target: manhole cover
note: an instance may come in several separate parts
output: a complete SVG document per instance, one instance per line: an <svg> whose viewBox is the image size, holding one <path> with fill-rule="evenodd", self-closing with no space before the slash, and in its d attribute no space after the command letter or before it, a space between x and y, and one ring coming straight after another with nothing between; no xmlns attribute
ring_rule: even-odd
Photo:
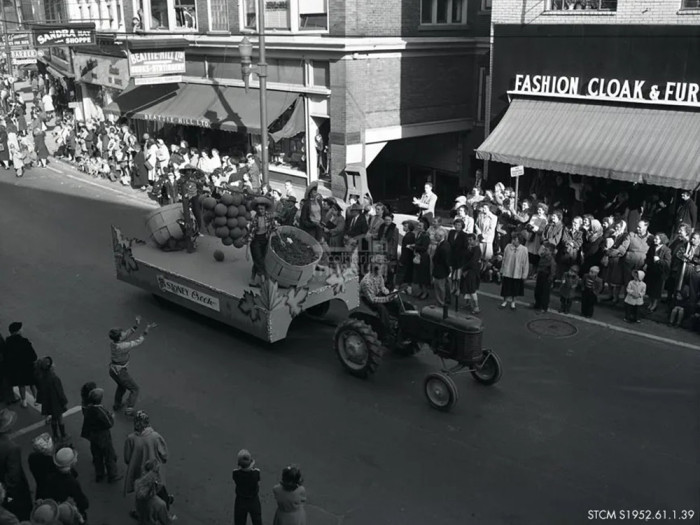
<svg viewBox="0 0 700 525"><path fill-rule="evenodd" d="M543 319L538 319L528 322L527 326L529 330L538 335L543 336L561 338L570 337L576 334L578 330L574 325L566 321L550 318Z"/></svg>

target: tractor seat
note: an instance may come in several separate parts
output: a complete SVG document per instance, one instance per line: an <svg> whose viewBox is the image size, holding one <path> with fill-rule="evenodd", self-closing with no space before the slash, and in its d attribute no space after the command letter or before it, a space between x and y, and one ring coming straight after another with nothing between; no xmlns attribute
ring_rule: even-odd
<svg viewBox="0 0 700 525"><path fill-rule="evenodd" d="M443 319L443 308L438 306L427 306L422 308L420 314L422 318L438 323L442 323L446 326L468 333L480 333L483 329L482 322L479 318L472 316L459 316L453 312L448 312L448 319Z"/></svg>

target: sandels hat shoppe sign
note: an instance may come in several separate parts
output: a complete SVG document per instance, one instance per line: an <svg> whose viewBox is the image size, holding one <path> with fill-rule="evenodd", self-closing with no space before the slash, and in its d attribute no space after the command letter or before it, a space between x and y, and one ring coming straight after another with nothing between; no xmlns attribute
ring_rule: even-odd
<svg viewBox="0 0 700 525"><path fill-rule="evenodd" d="M51 24L43 24L32 27L32 35L34 46L38 48L44 48L60 46L75 46L96 45L95 23L87 23L85 24L55 25Z"/></svg>

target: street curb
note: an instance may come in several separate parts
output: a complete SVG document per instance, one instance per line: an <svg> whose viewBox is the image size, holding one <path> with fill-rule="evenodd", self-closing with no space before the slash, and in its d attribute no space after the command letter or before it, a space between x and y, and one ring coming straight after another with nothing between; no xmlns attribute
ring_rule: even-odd
<svg viewBox="0 0 700 525"><path fill-rule="evenodd" d="M148 204L149 206L155 208L160 206L147 197L141 197L142 193L140 191L139 193L123 191L120 187L113 187L110 185L103 185L88 177L78 170L72 164L56 158L52 156L52 163L59 165L65 169L68 169L74 173L60 171L54 168L52 169L55 173L59 173L75 180L81 182L115 193L140 204ZM51 165L47 167L51 170Z"/></svg>
<svg viewBox="0 0 700 525"><path fill-rule="evenodd" d="M700 345L696 345L689 343L668 338L644 332L636 331L614 324L583 317L572 314L568 314L552 310L546 313L564 317L596 326L606 328L623 333L667 344L693 350L700 351ZM479 291L477 295L497 300L502 300L501 296L487 292ZM516 301L517 305L528 307L530 304L522 301Z"/></svg>

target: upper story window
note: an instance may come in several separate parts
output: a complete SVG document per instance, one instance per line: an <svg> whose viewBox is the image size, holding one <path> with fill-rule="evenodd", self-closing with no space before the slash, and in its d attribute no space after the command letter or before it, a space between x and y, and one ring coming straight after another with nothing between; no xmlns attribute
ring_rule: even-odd
<svg viewBox="0 0 700 525"><path fill-rule="evenodd" d="M551 0L551 10L557 11L566 10L586 10L609 11L616 11L617 5L617 0Z"/></svg>
<svg viewBox="0 0 700 525"><path fill-rule="evenodd" d="M484 11L488 11L492 9L492 0L482 0L481 3L481 10Z"/></svg>
<svg viewBox="0 0 700 525"><path fill-rule="evenodd" d="M228 4L228 0L208 0L207 5L208 5L209 27L209 31L229 31Z"/></svg>
<svg viewBox="0 0 700 525"><path fill-rule="evenodd" d="M449 24L466 24L467 12L467 0L421 0L421 24L434 24L438 25Z"/></svg>
<svg viewBox="0 0 700 525"><path fill-rule="evenodd" d="M682 9L700 9L700 0L682 0Z"/></svg>
<svg viewBox="0 0 700 525"><path fill-rule="evenodd" d="M265 23L266 29L296 32L311 31L328 31L328 0L265 0ZM241 17L243 29L258 31L257 12L257 0L242 0L241 5Z"/></svg>
<svg viewBox="0 0 700 525"><path fill-rule="evenodd" d="M143 0L142 5L142 24L145 31L197 31L197 9L195 0Z"/></svg>

